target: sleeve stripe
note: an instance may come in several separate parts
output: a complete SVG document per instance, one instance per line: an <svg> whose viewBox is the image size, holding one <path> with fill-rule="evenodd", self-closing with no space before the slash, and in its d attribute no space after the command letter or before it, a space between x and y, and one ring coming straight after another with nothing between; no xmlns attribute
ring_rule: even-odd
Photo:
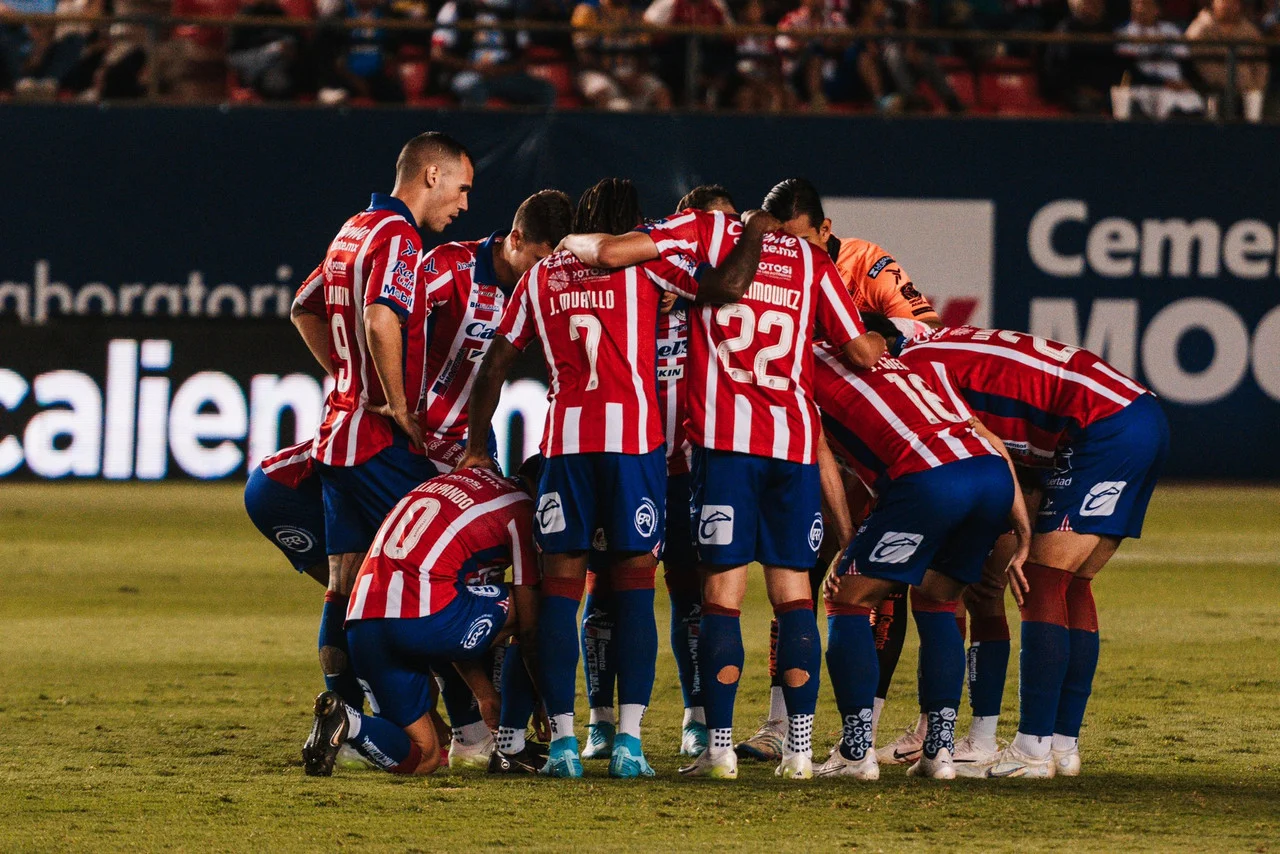
<svg viewBox="0 0 1280 854"><path fill-rule="evenodd" d="M847 293L833 285L829 272L823 272L820 286L824 296L833 308L837 317L844 327L851 340L861 336L865 331L859 319L855 320L854 316L849 314L845 301L849 299Z"/></svg>

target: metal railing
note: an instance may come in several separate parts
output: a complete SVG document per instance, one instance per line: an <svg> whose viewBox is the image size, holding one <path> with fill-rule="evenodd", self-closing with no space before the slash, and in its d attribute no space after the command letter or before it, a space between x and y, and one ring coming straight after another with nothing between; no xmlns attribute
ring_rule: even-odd
<svg viewBox="0 0 1280 854"><path fill-rule="evenodd" d="M1267 52L1280 47L1280 38L1273 37L1254 40L1189 39L1174 37L1044 32L852 27L845 29L780 29L771 26L729 25L720 27L634 23L621 26L606 24L574 26L567 23L521 19L481 23L461 21L442 27L430 19L358 18L303 18L248 16L223 17L127 14L116 15L16 13L0 10L0 25L51 29L61 24L84 24L106 33L113 24L144 28L146 51L150 57L175 28L187 26L222 29L290 29L312 33L321 30L375 30L422 33L427 41L434 30L558 33L569 35L631 36L665 40L683 39L685 43L685 99L688 104L697 102L704 41L730 42L750 37L785 35L799 41L821 41L830 45L846 46L864 42L918 43L949 51L957 45L1027 46L1037 50L1058 46L1177 45L1187 47L1190 61L1222 61L1226 76L1220 120L1235 116L1240 99L1236 73L1241 61L1270 62ZM156 100L160 96L156 74L148 75L148 100ZM975 59L972 63L976 71L985 60Z"/></svg>

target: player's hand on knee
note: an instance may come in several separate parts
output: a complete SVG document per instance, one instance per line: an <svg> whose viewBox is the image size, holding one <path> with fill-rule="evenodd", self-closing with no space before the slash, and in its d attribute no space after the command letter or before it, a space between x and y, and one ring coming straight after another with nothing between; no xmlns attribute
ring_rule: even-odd
<svg viewBox="0 0 1280 854"><path fill-rule="evenodd" d="M1024 594L1030 590L1029 585L1023 571L1023 566L1029 554L1029 544L1025 546L1020 542L1018 550L1013 557L1005 571L1014 599L1020 608L1024 603Z"/></svg>
<svg viewBox="0 0 1280 854"><path fill-rule="evenodd" d="M496 471L496 467L492 458L486 453L474 453L467 451L456 465L454 471L459 471L471 468L478 468Z"/></svg>

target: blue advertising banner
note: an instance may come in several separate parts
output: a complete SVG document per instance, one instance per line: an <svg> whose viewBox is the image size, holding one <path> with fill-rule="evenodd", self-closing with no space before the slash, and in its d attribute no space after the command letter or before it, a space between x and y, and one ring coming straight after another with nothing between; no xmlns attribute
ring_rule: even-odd
<svg viewBox="0 0 1280 854"><path fill-rule="evenodd" d="M1094 350L1159 393L1174 431L1171 476L1280 478L1280 460L1256 450L1280 427L1280 171L1280 133L1273 127L832 117L786 118L263 109L6 107L0 127L0 221L0 476L85 477L231 476L314 421L315 394L289 385L300 409L269 428L264 377L308 376L318 394L320 380L285 320L293 290L318 261L341 221L392 184L394 157L405 140L422 130L447 130L471 148L478 168L469 210L438 240L472 239L506 227L523 197L547 186L577 193L605 175L629 176L639 184L646 215L663 215L691 186L710 181L728 185L741 208L755 206L776 180L802 174L821 187L836 235L873 239L894 255L951 324L967 322L1023 330ZM80 426L95 419L67 399L85 385L73 373L89 378L100 396L97 431L66 433L67 411L82 411ZM170 371L163 437L142 402L165 370ZM194 376L220 372L239 388L241 403L201 381L186 398L177 394ZM537 421L538 380L524 379L517 409ZM133 373L122 375L127 340L133 342Z"/></svg>

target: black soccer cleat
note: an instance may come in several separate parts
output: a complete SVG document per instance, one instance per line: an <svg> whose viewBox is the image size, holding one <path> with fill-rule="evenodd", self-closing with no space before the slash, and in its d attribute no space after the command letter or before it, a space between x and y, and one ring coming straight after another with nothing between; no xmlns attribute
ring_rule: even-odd
<svg viewBox="0 0 1280 854"><path fill-rule="evenodd" d="M537 774L546 762L546 756L545 751L540 753L532 748L532 744L527 743L521 751L511 754L507 754L495 749L491 756L488 768L488 774Z"/></svg>
<svg viewBox="0 0 1280 854"><path fill-rule="evenodd" d="M337 755L347 736L349 725L344 704L337 692L325 691L318 695L315 701L313 727L302 749L305 773L309 776L331 776Z"/></svg>

